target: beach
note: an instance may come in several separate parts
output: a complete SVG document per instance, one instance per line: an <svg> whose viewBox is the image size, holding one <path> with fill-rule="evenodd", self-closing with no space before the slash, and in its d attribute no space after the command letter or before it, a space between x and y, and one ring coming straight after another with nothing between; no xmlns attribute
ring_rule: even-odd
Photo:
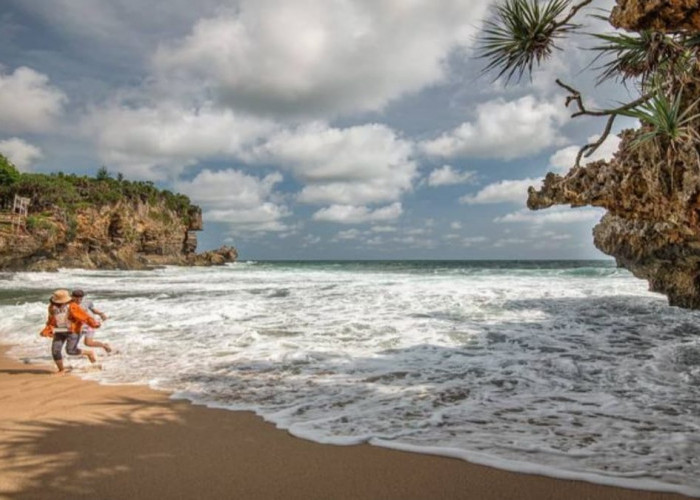
<svg viewBox="0 0 700 500"><path fill-rule="evenodd" d="M168 394L139 386L121 385L101 385L72 376L53 376L53 366L16 362L5 355L6 348L0 350L0 499L67 499L88 498L111 499L193 498L206 499L234 498L243 499L533 499L679 500L687 497L675 494L616 488L596 484L508 472L471 464L462 460L390 450L367 445L333 446L297 439L250 413L207 408L169 399Z"/></svg>

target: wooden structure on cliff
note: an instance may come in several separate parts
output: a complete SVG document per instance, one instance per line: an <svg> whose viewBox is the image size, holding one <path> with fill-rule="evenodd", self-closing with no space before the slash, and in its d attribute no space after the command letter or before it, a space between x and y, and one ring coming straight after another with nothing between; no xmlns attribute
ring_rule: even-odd
<svg viewBox="0 0 700 500"><path fill-rule="evenodd" d="M30 198L22 197L15 195L11 216L11 220L13 232L18 233L26 228L26 221L28 213L28 207L30 202Z"/></svg>
<svg viewBox="0 0 700 500"><path fill-rule="evenodd" d="M0 211L0 222L4 227L7 224L12 233L19 234L25 232L30 198L21 197L17 195L15 195L12 207L8 210L9 207Z"/></svg>

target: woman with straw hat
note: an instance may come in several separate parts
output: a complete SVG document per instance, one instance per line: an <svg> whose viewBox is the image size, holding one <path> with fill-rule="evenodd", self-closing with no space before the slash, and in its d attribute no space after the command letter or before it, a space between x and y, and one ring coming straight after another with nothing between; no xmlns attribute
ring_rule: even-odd
<svg viewBox="0 0 700 500"><path fill-rule="evenodd" d="M64 374L65 370L62 358L62 349L66 343L66 353L70 355L87 357L93 365L97 360L92 350L82 350L78 348L82 326L86 323L94 328L99 327L99 323L82 309L79 304L73 302L69 290L56 290L51 296L46 327L41 331L42 336L53 338L52 345L52 357L58 369L58 374Z"/></svg>

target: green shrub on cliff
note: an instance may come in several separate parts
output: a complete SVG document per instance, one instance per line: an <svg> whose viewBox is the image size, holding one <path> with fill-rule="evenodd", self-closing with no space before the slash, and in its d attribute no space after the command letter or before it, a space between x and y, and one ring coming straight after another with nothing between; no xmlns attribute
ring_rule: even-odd
<svg viewBox="0 0 700 500"><path fill-rule="evenodd" d="M32 173L20 173L4 156L0 155L0 204L6 208L11 207L15 195L26 197L31 199L29 209L31 214L48 210L57 207L63 210L68 220L72 218L76 210L88 206L102 206L122 201L128 203L145 203L153 205L161 204L174 212L187 225L192 213L198 209L187 196L158 189L151 181L127 181L120 175L115 179L110 176L106 168L101 167L95 178L60 172L48 174Z"/></svg>
<svg viewBox="0 0 700 500"><path fill-rule="evenodd" d="M0 154L0 186L8 186L13 184L19 179L21 174L19 172L16 168L4 155Z"/></svg>
<svg viewBox="0 0 700 500"><path fill-rule="evenodd" d="M56 232L56 227L50 218L44 216L38 215L31 215L27 217L26 223L26 227L30 232L43 231L47 231L52 233Z"/></svg>

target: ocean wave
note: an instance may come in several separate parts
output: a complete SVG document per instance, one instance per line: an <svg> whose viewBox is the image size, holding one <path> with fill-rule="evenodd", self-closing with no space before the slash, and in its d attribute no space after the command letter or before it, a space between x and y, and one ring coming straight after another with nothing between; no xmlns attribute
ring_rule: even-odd
<svg viewBox="0 0 700 500"><path fill-rule="evenodd" d="M0 330L3 340L16 344L15 356L50 363L47 341L38 336L52 288L82 288L110 318L96 336L118 346L120 353L103 359L104 371L83 376L106 383L144 383L206 405L253 411L300 437L339 444L364 442L471 457L483 456L496 463L521 464L574 477L597 477L599 482L632 478L679 491L700 491L700 441L695 437L700 426L700 351L696 339L700 313L668 307L664 298L646 291L646 284L610 264L572 263L469 263L295 263L258 262L211 268L165 268L152 271L104 271L64 270L58 273L18 273L0 282Z"/></svg>

